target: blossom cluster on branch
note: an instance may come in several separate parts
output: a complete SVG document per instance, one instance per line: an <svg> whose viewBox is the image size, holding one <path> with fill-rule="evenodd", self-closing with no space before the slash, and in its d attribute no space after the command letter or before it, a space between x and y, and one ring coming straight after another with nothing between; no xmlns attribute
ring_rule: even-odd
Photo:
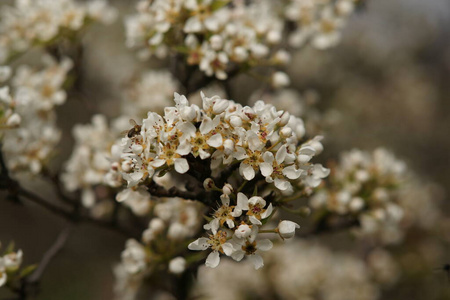
<svg viewBox="0 0 450 300"><path fill-rule="evenodd" d="M19 279L25 275L23 271L22 274L18 274L22 263L23 255L22 250L14 251L14 244L10 244L3 252L0 256L0 287L7 284L11 284L16 280L14 279ZM0 242L0 251L2 246Z"/></svg>
<svg viewBox="0 0 450 300"><path fill-rule="evenodd" d="M49 56L44 56L43 61L45 67L41 69L33 68L26 65L19 66L9 81L9 85L2 88L0 98L14 105L14 111L21 122L11 129L5 130L2 137L3 151L7 158L8 167L12 170L30 172L35 174L39 173L51 157L60 138L60 131L56 126L56 118L55 107L64 103L67 97L64 87L68 73L72 67L72 61L66 58L58 62Z"/></svg>
<svg viewBox="0 0 450 300"><path fill-rule="evenodd" d="M126 23L127 45L132 48L140 49L139 56L145 58L154 55L161 58L171 53L177 53L183 56L188 65L196 66L208 76L213 76L224 81L234 69L244 70L258 66L267 66L274 67L286 65L290 61L289 47L285 37L287 31L290 46L298 47L310 40L316 48L325 48L336 45L340 38L339 31L354 8L355 0L326 1L306 0L278 1L261 0L257 1L225 0L191 0L187 1L175 0L168 1L160 0L155 1L141 0L137 5L138 13L127 18ZM288 80L283 73L274 73L275 84L287 84Z"/></svg>
<svg viewBox="0 0 450 300"><path fill-rule="evenodd" d="M26 51L34 46L46 46L50 45L62 37L74 38L76 34L90 23L95 22L111 23L117 17L117 11L113 8L109 6L105 0L98 0L85 2L79 2L71 0L14 0L14 6L3 6L1 11L0 22L0 63L4 62Z"/></svg>
<svg viewBox="0 0 450 300"><path fill-rule="evenodd" d="M123 90L111 93L117 102L95 104L109 80L98 80L99 94L91 93L88 74L90 59L89 37L82 39L82 33L94 22L111 23L118 12L104 0L85 1L16 0L13 5L1 5L0 39L0 73L0 189L8 193L7 198L19 203L33 202L75 224L85 221L126 235L125 247L114 270L116 281L114 289L117 299L132 300L149 287L154 298L183 299L206 296L216 299L245 299L249 297L267 299L376 300L382 290L397 281L400 267L396 260L401 255L388 251L393 244L408 240L408 230L417 227L417 233L438 234L442 215L434 198L433 186L427 185L390 152L381 148L371 152L355 150L343 154L339 163L328 162L329 169L320 164L317 156L325 149L322 142L327 131L339 118L326 102L318 104L318 93L308 90L286 89L292 79L282 70L288 67L292 56L304 46L323 49L337 45L346 22L358 4L359 0L138 0L136 14L125 17L126 46L138 50L141 59L158 58L159 69L136 71L119 83ZM58 107L81 96L87 100L73 105L89 105L78 109L91 115L91 122L72 126L73 145L70 156L60 166L56 158L63 131L56 124ZM0 286L6 286L21 297L33 268L20 270L22 252L9 248L0 258ZM61 203L40 195L40 190L29 192L18 175L25 171L31 181L41 176L54 190ZM344 238L354 235L351 254L332 251L328 240L319 241L318 235L341 231ZM15 60L32 48L41 50L43 67ZM37 283L47 264L66 241L62 237L48 253L31 283ZM252 91L255 82L239 81L245 72L257 81L258 87ZM309 237L317 237L317 241L307 242Z"/></svg>

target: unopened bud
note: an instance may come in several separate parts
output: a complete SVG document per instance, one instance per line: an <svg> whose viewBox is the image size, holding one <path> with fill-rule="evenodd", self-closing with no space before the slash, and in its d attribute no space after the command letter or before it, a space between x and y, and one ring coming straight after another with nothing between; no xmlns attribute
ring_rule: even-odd
<svg viewBox="0 0 450 300"><path fill-rule="evenodd" d="M232 188L231 184L227 183L223 186L222 190L225 195L230 195L233 191L233 186Z"/></svg>
<svg viewBox="0 0 450 300"><path fill-rule="evenodd" d="M282 138L287 138L291 136L292 134L292 129L289 127L285 127L280 130L280 134Z"/></svg>
<svg viewBox="0 0 450 300"><path fill-rule="evenodd" d="M215 188L216 188L215 184L212 178L208 178L204 180L203 185L203 186L206 191L210 191L214 189Z"/></svg>
<svg viewBox="0 0 450 300"><path fill-rule="evenodd" d="M284 111L280 117L280 120L278 124L278 125L282 126L286 126L284 125L288 124L289 120L290 120L290 116L289 112L285 111L285 113Z"/></svg>
<svg viewBox="0 0 450 300"><path fill-rule="evenodd" d="M186 267L186 260L182 257L176 257L169 262L169 271L174 274L180 274L184 272Z"/></svg>
<svg viewBox="0 0 450 300"><path fill-rule="evenodd" d="M15 127L19 126L21 122L21 116L15 113L9 117L6 124L9 127Z"/></svg>
<svg viewBox="0 0 450 300"><path fill-rule="evenodd" d="M272 75L272 86L275 88L280 88L288 86L290 84L290 80L289 76L285 73L280 71L276 72Z"/></svg>
<svg viewBox="0 0 450 300"><path fill-rule="evenodd" d="M294 237L296 228L297 230L301 226L294 222L286 220L282 221L281 221L278 226L277 231L282 239L288 239Z"/></svg>

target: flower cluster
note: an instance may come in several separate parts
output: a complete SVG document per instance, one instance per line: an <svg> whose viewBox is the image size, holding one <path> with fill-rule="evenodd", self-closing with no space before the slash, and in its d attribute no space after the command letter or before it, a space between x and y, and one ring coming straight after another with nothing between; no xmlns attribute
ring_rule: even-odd
<svg viewBox="0 0 450 300"><path fill-rule="evenodd" d="M25 52L31 47L35 45L45 45L51 43L60 36L70 36L81 29L89 23L95 21L109 23L115 19L117 14L116 10L110 7L105 0L101 0L89 1L85 3L72 0L15 0L14 6L3 6L1 11L0 22L0 62L4 62L18 54Z"/></svg>
<svg viewBox="0 0 450 300"><path fill-rule="evenodd" d="M136 130L132 130L121 140L122 154L122 162L119 169L130 187L143 183L163 171L174 170L182 175L190 170L188 159L210 160L211 172L217 172L224 166L239 163L239 174L246 180L252 180L260 173L268 183L273 183L278 190L291 193L293 189L292 183L316 187L322 178L327 175L321 166L309 162L318 151L307 141L301 142L305 132L302 120L282 111L278 111L272 106L259 101L252 107L241 105L229 100L222 99L217 96L210 98L202 95L203 103L202 109L195 105L190 105L185 97L175 94L176 107L166 107L164 116L150 112Z"/></svg>
<svg viewBox="0 0 450 300"><path fill-rule="evenodd" d="M20 115L15 112L16 101L11 97L10 92L10 86L4 86L0 88L0 130L11 128L14 128L20 125L21 121ZM8 80L11 75L12 71L10 67L6 66L0 66L0 83Z"/></svg>
<svg viewBox="0 0 450 300"><path fill-rule="evenodd" d="M134 240L128 240L125 249L122 253L122 262L115 268L116 278L116 283L115 292L118 299L133 299L138 291L143 279L153 276L162 277L161 268L165 268L166 273L178 274L183 273L186 267L186 262L185 258L180 256L176 257L177 254L184 251L185 247L182 242L196 235L201 224L201 211L205 208L199 203L178 198L159 198L158 201L154 201L152 207L152 217L147 228L142 234L142 244ZM170 185L174 182L167 174L160 183L162 185ZM150 215L148 209L146 214Z"/></svg>
<svg viewBox="0 0 450 300"><path fill-rule="evenodd" d="M313 156L323 148L316 137L313 141L303 140L305 132L302 120L282 111L277 111L274 106L258 101L253 107L243 106L216 96L209 98L202 94L203 108L190 104L185 97L175 94L175 107L166 107L164 117L151 112L141 125L133 127L121 141L122 152L120 162L113 163L109 177L114 178L119 174L128 182L128 189L120 193L128 195L139 193L146 195L145 186L168 172L183 174L190 172L190 163L197 161L209 164L211 174L218 174L224 167L235 165L239 176L233 181L245 183L254 179L266 182L266 187L274 186L279 193L287 194L318 186L322 178L328 175L328 170L319 165L310 162ZM247 254L258 269L264 264L256 250L270 250L272 243L268 240L257 241L257 237L262 223L272 215L273 205L261 197L255 195L249 198L243 192L235 193L232 184L226 183L220 191L222 205L217 209L211 222L204 227L212 232L209 238L201 238L189 245L190 250L204 250L209 248L213 250L205 263L214 268L219 262L219 253L224 253L239 261ZM297 225L286 221L279 224L278 233L284 238L292 237ZM209 178L204 183L204 191L210 191L215 185L213 179ZM235 205L230 204L232 199Z"/></svg>
<svg viewBox="0 0 450 300"><path fill-rule="evenodd" d="M16 71L15 75L11 78L11 90L3 90L4 94L2 98L14 99L15 111L21 118L21 123L18 128L6 131L3 138L3 150L8 158L8 167L12 170L30 171L33 173L39 173L52 154L54 148L59 141L60 137L60 132L56 127L56 115L54 111L55 106L63 104L66 99L66 94L63 88L68 73L72 66L71 60L66 58L61 60L59 63L46 56L44 58L45 69L37 70L28 66L19 66Z"/></svg>
<svg viewBox="0 0 450 300"><path fill-rule="evenodd" d="M399 189L405 182L407 178L407 171L405 163L396 159L391 153L384 149L380 148L370 153L361 151L356 149L342 155L341 162L333 171L329 184L312 197L310 203L313 208L320 209L339 215L352 215L359 220L361 234L373 235L377 234L381 235L383 240L390 241L395 241L399 239L399 225L403 217L403 210L399 203Z"/></svg>
<svg viewBox="0 0 450 300"><path fill-rule="evenodd" d="M146 112L153 111L162 113L165 107L172 104L174 92L179 89L179 84L167 70L161 70L157 71L153 70L144 73L140 76L131 81L124 96L124 101L122 101L122 111L125 115L141 119L142 118L146 117Z"/></svg>
<svg viewBox="0 0 450 300"><path fill-rule="evenodd" d="M109 171L111 163L111 155L110 151L111 147L116 141L123 129L127 127L128 121L125 117L116 119L109 127L106 117L102 115L96 115L92 117L92 123L84 125L77 124L73 129L73 133L76 143L73 151L65 166L65 170L61 177L65 187L68 191L82 190L82 202L85 207L92 208L96 203L97 195L101 193L95 192L97 186L101 185L105 185L105 176Z"/></svg>
<svg viewBox="0 0 450 300"><path fill-rule="evenodd" d="M79 124L73 128L73 133L75 144L72 154L66 164L62 178L65 188L69 191L82 190L82 202L85 207L92 209L92 213L97 216L102 216L111 212L112 205L111 201L99 201L99 197L105 200L111 195L106 191L106 186L118 187L122 185L122 178L105 176L110 170L111 162L119 160L120 155L117 151L118 147L111 147L115 144L119 143L122 132L129 127L129 118L143 118L142 112L150 110L163 112L165 107L172 103L173 94L177 88L177 84L168 71L149 71L136 78L129 86L121 102L121 116L111 121L109 126L106 116L98 114L93 117L91 123L83 125ZM117 200L131 207L132 211L138 215L142 215L148 212L147 204L148 193L140 191L123 191ZM126 199L137 199L129 201L123 201Z"/></svg>
<svg viewBox="0 0 450 300"><path fill-rule="evenodd" d="M270 250L274 244L268 239L257 239L260 228L272 216L273 210L272 203L268 204L262 197L256 196L249 198L241 192L237 194L236 205L230 205L230 195L233 195L231 186L228 184L223 187L224 194L221 195L222 205L213 213L213 219L203 228L212 231L208 238L202 237L189 244L188 249L196 251L210 249L213 251L208 255L205 265L212 268L218 267L220 260L220 253L224 254L231 257L237 261L241 261L245 255L253 264L255 269L261 268L264 264L261 256L261 252ZM277 229L268 232L278 232L282 238L290 238L294 236L296 229L301 226L291 221L281 221Z"/></svg>
<svg viewBox="0 0 450 300"><path fill-rule="evenodd" d="M279 5L272 1L261 1L247 5L242 1L201 0L183 1L179 0L169 1L158 0L154 1L142 0L137 4L138 14L129 17L126 21L127 45L134 48L142 48L141 56L148 56L154 54L160 57L166 56L169 50L175 49L185 55L188 64L197 66L208 76L214 76L222 80L227 78L227 74L231 68L238 66L273 65L285 64L289 59L289 55L285 50L277 51L278 46L282 42L283 20L278 17Z"/></svg>
<svg viewBox="0 0 450 300"><path fill-rule="evenodd" d="M230 72L246 69L257 66L282 66L290 62L290 55L285 46L286 32L292 46L300 46L310 39L315 47L323 49L337 44L340 38L339 30L343 27L345 20L354 8L354 0L325 1L305 0L290 0L286 6L281 2L266 0L253 1L191 0L187 1L141 0L137 6L138 13L126 19L127 46L140 49L139 57L146 58L153 54L160 58L166 56L171 51L183 55L187 64L197 66L208 76L214 76L221 80L226 79ZM275 72L273 76L274 86L284 86L289 83L289 79L284 72Z"/></svg>
<svg viewBox="0 0 450 300"><path fill-rule="evenodd" d="M323 246L302 241L289 243L281 245L275 245L272 251L264 253L264 260L270 262L266 268L259 272L253 272L250 264L237 264L230 261L225 261L216 269L200 268L197 283L192 295L194 297L200 295L209 299L247 299L248 295L258 299L304 299L343 300L358 300L363 299L372 300L379 299L379 293L381 286L371 277L372 267L356 256L332 251ZM396 276L392 266L381 264L377 266L378 273L392 271L391 275ZM226 281L227 285L221 284Z"/></svg>
<svg viewBox="0 0 450 300"><path fill-rule="evenodd" d="M17 272L22 264L22 260L23 254L22 250L14 251L11 246L3 253L3 256L0 256L0 287L6 284L10 278L8 277L14 277ZM1 249L1 242L0 247Z"/></svg>
<svg viewBox="0 0 450 300"><path fill-rule="evenodd" d="M340 40L341 36L340 32L344 26L349 15L353 12L355 5L359 0L339 0L335 1L329 0L290 0L285 9L285 18L295 24L295 30L289 34L289 44L294 47L299 47L310 41L313 47L320 49L325 49L336 45Z"/></svg>

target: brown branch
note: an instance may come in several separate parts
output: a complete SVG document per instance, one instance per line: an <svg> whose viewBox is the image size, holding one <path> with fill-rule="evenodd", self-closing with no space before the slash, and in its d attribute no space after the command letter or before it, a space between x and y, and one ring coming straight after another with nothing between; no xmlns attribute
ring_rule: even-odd
<svg viewBox="0 0 450 300"><path fill-rule="evenodd" d="M177 197L182 198L188 200L199 201L207 205L209 204L207 197L207 193L200 189L195 189L195 191L184 191L180 190L175 187L173 187L168 190L152 181L149 185L147 185L149 193L153 196L158 197Z"/></svg>
<svg viewBox="0 0 450 300"><path fill-rule="evenodd" d="M40 262L38 267L25 281L26 284L33 284L38 282L41 278L45 270L53 258L61 251L65 244L70 234L70 229L66 228L59 234L56 240L53 244L47 251Z"/></svg>
<svg viewBox="0 0 450 300"><path fill-rule="evenodd" d="M308 238L319 235L323 234L327 234L339 232L352 228L352 227L360 225L359 220L353 218L339 217L335 218L333 215L332 218L327 218L323 221L320 222L310 230L296 235L297 237L304 238Z"/></svg>
<svg viewBox="0 0 450 300"><path fill-rule="evenodd" d="M130 231L126 228L121 226L117 223L110 222L92 218L91 217L79 214L75 214L51 203L45 200L39 196L27 190L22 187L19 187L18 194L39 205L45 208L51 212L73 223L77 223L81 222L98 226L121 234L126 237L139 238L139 235L135 233Z"/></svg>

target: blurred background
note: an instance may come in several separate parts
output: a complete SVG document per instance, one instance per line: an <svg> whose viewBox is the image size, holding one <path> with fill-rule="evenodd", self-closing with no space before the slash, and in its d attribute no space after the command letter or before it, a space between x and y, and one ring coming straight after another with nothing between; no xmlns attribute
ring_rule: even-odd
<svg viewBox="0 0 450 300"><path fill-rule="evenodd" d="M291 87L301 92L312 89L318 93L318 110L332 110L335 121L325 131L325 151L319 158L324 161L338 158L340 152L356 147L367 151L382 145L391 150L425 180L432 183L436 201L441 201L447 217L449 216L450 168L450 2L446 0L369 0L350 20L343 33L342 41L337 47L324 51L308 48L303 49L295 57L288 72L291 77ZM84 38L85 51L83 70L82 95L72 95L68 102L58 109L60 127L64 130L60 155L54 162L55 167L64 162L70 154L73 143L70 130L75 123L87 123L94 113L101 111L114 118L119 111L118 103L123 95L122 91L127 81L141 70L161 67L158 62L142 63L137 61L134 54L125 48L123 26L120 18L114 25L107 27L96 25ZM113 232L87 225L73 227L65 248L50 264L42 279L39 299L53 300L66 299L112 299L114 281L112 268L119 259L126 239ZM72 225L27 201L24 206L0 200L0 241L5 242L12 240L25 252L25 264L38 262L63 229ZM450 299L450 285L445 274L429 269L387 290L383 299ZM251 80L245 77L233 79L232 84L238 92L235 101L245 101L253 91ZM445 248L436 249L430 246L430 253L437 267L450 262L450 252ZM126 0L113 2L124 15L134 12L134 2ZM442 238L450 243L450 224L443 223ZM43 182L33 182L31 188L43 186ZM10 295L0 290L0 300ZM410 248L412 258L420 249ZM414 258L405 263L416 264ZM435 237L430 237L430 245L434 243ZM332 241L338 247L339 239ZM49 191L45 197L52 198Z"/></svg>

